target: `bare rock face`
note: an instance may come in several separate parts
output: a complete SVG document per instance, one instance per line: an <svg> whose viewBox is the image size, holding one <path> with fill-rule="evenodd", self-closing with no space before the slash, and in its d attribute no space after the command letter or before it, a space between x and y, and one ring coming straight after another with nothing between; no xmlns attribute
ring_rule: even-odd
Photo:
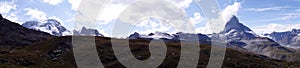
<svg viewBox="0 0 300 68"><path fill-rule="evenodd" d="M0 20L4 19L3 18L1 14L0 15Z"/></svg>

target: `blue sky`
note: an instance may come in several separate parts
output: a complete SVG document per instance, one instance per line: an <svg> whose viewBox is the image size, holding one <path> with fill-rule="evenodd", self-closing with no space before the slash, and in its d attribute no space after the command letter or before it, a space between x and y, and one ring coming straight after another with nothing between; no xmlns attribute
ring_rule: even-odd
<svg viewBox="0 0 300 68"><path fill-rule="evenodd" d="M265 33L269 33L275 31L286 31L290 30L294 28L300 29L300 0L217 0L221 8L222 12L228 15L235 15L239 18L242 23L251 28L255 32L259 34ZM42 21L48 19L56 19L60 21L64 26L71 30L73 29L74 18L78 7L81 0L0 0L0 13L5 17L20 24L26 21ZM116 21L116 19L121 12L129 5L135 1L133 0L111 0L104 8L99 20L97 24L97 28L99 32L107 36L110 36L112 27ZM206 19L201 10L196 3L192 0L172 0L181 8L184 10L187 16L185 17L194 23L194 26L199 33L205 33L204 29L206 24ZM157 31L175 33L174 29L169 25L160 23L164 21L158 21L154 19L149 18L134 28L132 32L148 33Z"/></svg>

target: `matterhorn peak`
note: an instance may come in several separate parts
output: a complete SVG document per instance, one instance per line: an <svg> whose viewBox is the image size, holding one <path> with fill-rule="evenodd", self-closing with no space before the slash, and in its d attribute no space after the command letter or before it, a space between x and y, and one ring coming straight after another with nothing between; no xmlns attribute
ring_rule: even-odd
<svg viewBox="0 0 300 68"><path fill-rule="evenodd" d="M258 37L259 36L250 29L250 28L239 22L239 19L235 16L233 16L226 24L224 30L220 33L223 34L223 37L224 35L226 39L234 41L239 41L243 39L250 39Z"/></svg>
<svg viewBox="0 0 300 68"><path fill-rule="evenodd" d="M234 30L241 31L253 31L251 29L239 22L239 19L235 16L234 16L226 23L225 27L224 32L226 32L226 33L234 29Z"/></svg>

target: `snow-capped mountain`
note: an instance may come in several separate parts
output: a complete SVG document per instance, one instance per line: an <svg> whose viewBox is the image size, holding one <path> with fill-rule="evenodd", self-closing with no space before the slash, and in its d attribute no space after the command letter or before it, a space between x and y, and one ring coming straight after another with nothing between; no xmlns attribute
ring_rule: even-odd
<svg viewBox="0 0 300 68"><path fill-rule="evenodd" d="M36 42L40 41L45 40L52 37L54 37L47 33L34 30L28 29L16 23L2 17L1 13L0 15L0 47L7 46L27 46L35 42Z"/></svg>
<svg viewBox="0 0 300 68"><path fill-rule="evenodd" d="M103 37L104 35L98 32L98 30L94 29L88 29L85 27L81 27L83 28L79 31L73 30L73 34L75 35L86 36L99 36Z"/></svg>
<svg viewBox="0 0 300 68"><path fill-rule="evenodd" d="M141 38L139 33L136 32L132 34L127 38L130 39L137 39Z"/></svg>
<svg viewBox="0 0 300 68"><path fill-rule="evenodd" d="M209 37L203 34L192 34L179 32L174 34L171 34L160 32L151 33L147 35L140 34L136 32L132 34L127 38L132 39L142 39L140 38L149 39L157 39L170 40L177 41L181 40L190 41L197 41L195 40L200 41L209 41L210 39ZM197 38L194 37L199 37Z"/></svg>
<svg viewBox="0 0 300 68"><path fill-rule="evenodd" d="M190 40L194 37L198 37L197 40L202 41L207 41L211 40L210 37L209 37L206 35L200 33L196 34L192 34L179 32L175 34L173 34L174 38L172 39L183 40ZM192 41L193 41L193 40L192 39Z"/></svg>
<svg viewBox="0 0 300 68"><path fill-rule="evenodd" d="M257 54L259 54L267 56L272 58L279 59L290 60L290 56L289 58L285 57L291 53L291 50L289 50L289 49L283 46L282 46L276 42L271 39L270 39L266 37L261 37L252 31L251 29L239 22L238 18L235 16L233 16L226 24L224 30L219 34L221 38L222 38L226 39L227 45L228 47L233 48L240 50L251 52ZM285 54L278 54L280 53L287 53Z"/></svg>
<svg viewBox="0 0 300 68"><path fill-rule="evenodd" d="M295 47L298 48L300 47L300 29L292 29L294 30L283 32L274 32L270 34L264 34L264 36L270 37L270 38L279 43L282 45L284 45L288 47L295 48Z"/></svg>
<svg viewBox="0 0 300 68"><path fill-rule="evenodd" d="M131 39L136 39L145 38L158 39L173 39L173 36L171 34L160 32L151 33L147 35L143 35L136 32L135 33L130 35L128 38Z"/></svg>
<svg viewBox="0 0 300 68"><path fill-rule="evenodd" d="M221 34L221 38L222 37L229 41L239 41L245 39L253 39L259 37L258 35L254 33L251 29L239 22L238 18L235 16L233 16L226 24L224 30L219 34Z"/></svg>
<svg viewBox="0 0 300 68"><path fill-rule="evenodd" d="M154 32L156 33L151 33L147 35L149 36L143 35L142 36L142 37L149 38L158 39L162 38L167 39L172 39L173 37L173 36L167 33L159 32Z"/></svg>
<svg viewBox="0 0 300 68"><path fill-rule="evenodd" d="M22 24L22 26L27 28L36 30L46 32L52 35L57 36L63 36L67 34L71 34L70 31L69 31L64 27L56 20L52 19L49 19L41 22L37 21L28 21Z"/></svg>

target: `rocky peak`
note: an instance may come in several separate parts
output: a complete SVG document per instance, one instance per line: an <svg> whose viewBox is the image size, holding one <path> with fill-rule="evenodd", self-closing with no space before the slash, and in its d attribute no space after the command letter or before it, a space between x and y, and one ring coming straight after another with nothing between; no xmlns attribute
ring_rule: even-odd
<svg viewBox="0 0 300 68"><path fill-rule="evenodd" d="M233 16L226 24L224 30L219 34L222 34L222 38L226 39L230 41L239 41L243 39L252 39L258 37L260 37L254 33L251 29L239 22L238 18L235 16Z"/></svg>
<svg viewBox="0 0 300 68"><path fill-rule="evenodd" d="M103 36L101 37L105 36L101 34L97 31L99 30L93 29L89 29L85 27L82 27L82 28L80 32L81 35L90 36Z"/></svg>
<svg viewBox="0 0 300 68"><path fill-rule="evenodd" d="M253 31L251 29L239 22L239 19L235 16L234 16L226 23L225 27L224 32L226 32L226 33L232 30L233 29L237 30L238 31Z"/></svg>
<svg viewBox="0 0 300 68"><path fill-rule="evenodd" d="M67 29L60 24L60 22L54 19L47 19L49 20L41 21L28 21L22 24L22 26L27 28L36 30L46 32L51 34L52 35L59 36L63 36L63 33L69 30L67 30Z"/></svg>

